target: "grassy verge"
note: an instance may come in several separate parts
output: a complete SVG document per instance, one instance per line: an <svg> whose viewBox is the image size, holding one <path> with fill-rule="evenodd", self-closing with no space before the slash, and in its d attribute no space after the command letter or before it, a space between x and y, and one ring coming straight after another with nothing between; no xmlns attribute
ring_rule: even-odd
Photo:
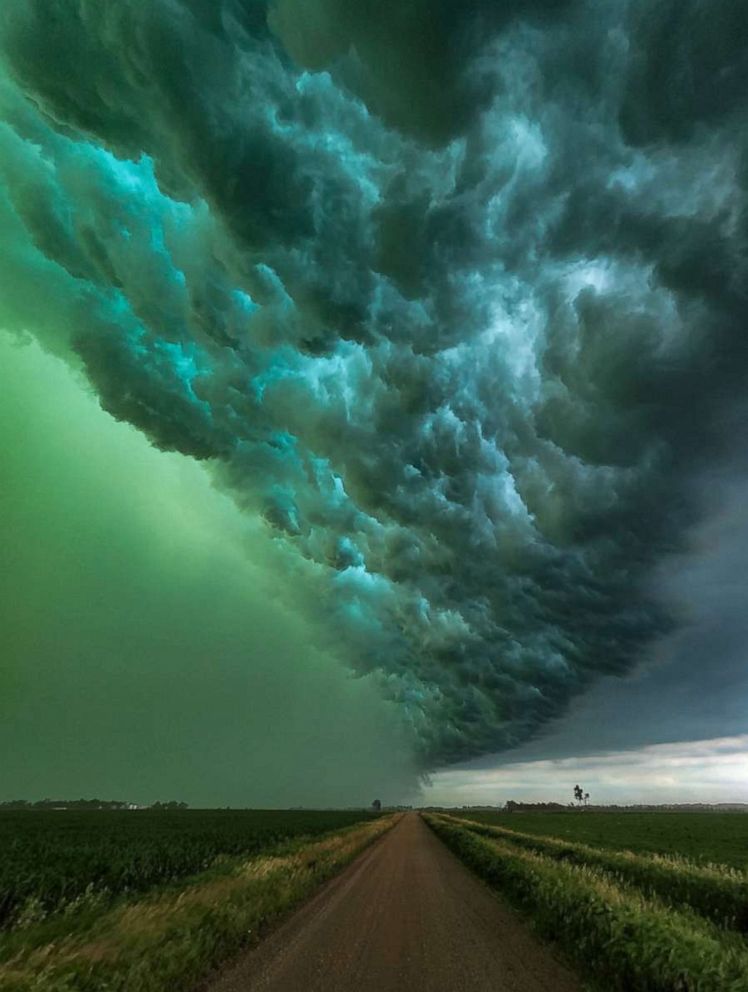
<svg viewBox="0 0 748 992"><path fill-rule="evenodd" d="M601 987L629 992L748 992L748 952L740 935L721 930L692 912L677 911L632 889L621 889L607 876L590 867L565 863L478 834L451 818L433 815L425 817L432 828L459 857L518 907L532 916L539 933L557 941L583 974Z"/></svg>
<svg viewBox="0 0 748 992"><path fill-rule="evenodd" d="M624 851L603 850L557 838L525 833L461 818L454 819L476 834L503 840L512 845L570 864L587 865L605 872L615 881L636 886L646 895L655 896L673 907L688 907L722 927L748 931L748 880L744 873L722 866L700 866L686 860L655 855L645 855Z"/></svg>
<svg viewBox="0 0 748 992"><path fill-rule="evenodd" d="M334 875L395 822L396 817L386 817L358 826L350 827L305 845L298 841L251 860L226 862L219 867L139 900L123 904L95 917L89 913L10 935L0 947L0 992L159 992L188 987L233 954L257 941L268 925L311 894L325 880Z"/></svg>

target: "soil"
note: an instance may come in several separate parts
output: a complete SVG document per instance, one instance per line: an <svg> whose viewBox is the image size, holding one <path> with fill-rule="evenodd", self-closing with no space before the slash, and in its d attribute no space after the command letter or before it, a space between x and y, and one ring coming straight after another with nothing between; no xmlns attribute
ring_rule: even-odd
<svg viewBox="0 0 748 992"><path fill-rule="evenodd" d="M209 992L491 992L580 992L581 983L495 894L465 868L431 831L417 813L410 813L253 950L238 960L209 987Z"/></svg>

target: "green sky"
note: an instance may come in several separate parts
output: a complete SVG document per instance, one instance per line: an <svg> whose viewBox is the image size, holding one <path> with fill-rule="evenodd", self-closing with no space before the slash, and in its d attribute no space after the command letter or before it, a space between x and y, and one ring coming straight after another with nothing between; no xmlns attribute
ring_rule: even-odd
<svg viewBox="0 0 748 992"><path fill-rule="evenodd" d="M56 4L52 31L48 0L4 0L0 29L0 328L38 343L0 353L2 436L0 558L4 672L0 795L94 794L224 803L350 803L417 794L418 778L473 761L476 767L744 736L747 693L745 575L748 546L746 432L748 260L748 20L740 0L595 5L589 0L390 0L377 6L357 0L73 0Z"/></svg>
<svg viewBox="0 0 748 992"><path fill-rule="evenodd" d="M43 353L36 344L18 345L5 334L0 339L0 448L5 484L1 496L5 566L0 574L0 621L5 639L0 700L0 798L93 795L145 801L174 796L192 803L280 804L372 801L375 795L399 796L410 780L392 711L365 680L352 680L329 652L312 647L320 633L299 615L313 613L314 575L298 566L281 591L275 575L290 575L262 524L253 524L212 488L202 467L181 456L156 452L133 428L112 420L62 362Z"/></svg>

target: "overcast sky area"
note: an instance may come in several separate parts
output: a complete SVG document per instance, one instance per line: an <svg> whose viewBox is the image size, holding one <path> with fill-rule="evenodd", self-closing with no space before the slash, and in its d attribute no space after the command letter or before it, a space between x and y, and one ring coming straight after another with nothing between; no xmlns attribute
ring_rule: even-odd
<svg viewBox="0 0 748 992"><path fill-rule="evenodd" d="M115 5L83 0L5 0L0 36L0 617L6 646L0 671L1 798L94 795L218 805L360 804L372 801L487 802L568 797L578 779L598 801L748 801L748 596L747 352L744 325L748 302L748 20L739 0L501 0L363 3L350 0L126 0Z"/></svg>

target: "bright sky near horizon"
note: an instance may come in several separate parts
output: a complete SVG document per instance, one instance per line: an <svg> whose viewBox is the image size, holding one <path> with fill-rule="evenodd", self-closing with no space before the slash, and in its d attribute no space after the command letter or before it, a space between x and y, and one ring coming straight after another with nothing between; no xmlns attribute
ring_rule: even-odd
<svg viewBox="0 0 748 992"><path fill-rule="evenodd" d="M473 769L459 767L438 772L424 791L424 803L436 805L503 805L510 800L518 802L555 802L566 804L573 802L573 786L581 781L593 804L748 803L748 734L720 739L663 744L586 756L503 763L496 767Z"/></svg>

